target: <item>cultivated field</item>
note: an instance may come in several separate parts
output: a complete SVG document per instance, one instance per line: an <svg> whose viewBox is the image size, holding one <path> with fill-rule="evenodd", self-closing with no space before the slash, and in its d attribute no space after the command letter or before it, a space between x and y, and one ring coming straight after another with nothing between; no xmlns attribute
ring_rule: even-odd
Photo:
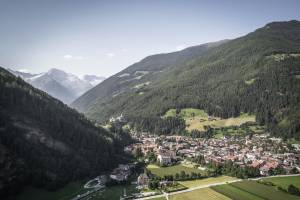
<svg viewBox="0 0 300 200"><path fill-rule="evenodd" d="M171 200L229 200L231 199L215 191L210 188L202 188L204 189L200 189L184 193L176 194L174 195L170 195L169 198Z"/></svg>
<svg viewBox="0 0 300 200"><path fill-rule="evenodd" d="M198 169L187 167L180 164L178 165L177 165L166 167L159 167L155 165L149 165L148 164L147 169L151 171L151 173L157 176L162 177L166 175L171 175L175 176L177 172L179 175L181 171L185 171L186 174L191 174L192 172L197 173L203 173L203 171Z"/></svg>
<svg viewBox="0 0 300 200"><path fill-rule="evenodd" d="M220 176L218 177L212 177L203 179L187 181L180 181L179 183L189 188L205 185L224 182L235 180L237 180L238 179L234 177L224 176Z"/></svg>
<svg viewBox="0 0 300 200"><path fill-rule="evenodd" d="M245 191L239 189L229 184L224 184L226 185L221 185L212 187L212 189L234 200L263 200L263 199L255 195Z"/></svg>
<svg viewBox="0 0 300 200"><path fill-rule="evenodd" d="M287 187L291 184L292 184L297 187L300 188L300 176L292 176L288 177L280 177L266 178L262 180L268 181L273 183L277 186L281 186L282 188L287 189Z"/></svg>
<svg viewBox="0 0 300 200"><path fill-rule="evenodd" d="M232 186L249 193L259 197L263 199L278 200L299 200L300 198L300 197L295 196L278 190L276 190L276 188L271 186L267 186L256 182L257 181L243 181L241 182L231 183Z"/></svg>

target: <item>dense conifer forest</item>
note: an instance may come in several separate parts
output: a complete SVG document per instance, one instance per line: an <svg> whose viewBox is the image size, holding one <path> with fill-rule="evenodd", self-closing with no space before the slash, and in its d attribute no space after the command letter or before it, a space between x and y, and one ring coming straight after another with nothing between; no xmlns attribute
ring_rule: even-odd
<svg viewBox="0 0 300 200"><path fill-rule="evenodd" d="M242 112L255 114L258 123L265 124L272 133L278 136L299 138L300 124L300 77L300 22L295 20L287 22L273 22L245 36L229 41L225 41L201 50L193 48L193 56L189 56L188 59L180 59L158 65L154 60L158 55L149 57L108 79L81 97L72 104L76 108L85 112L88 117L97 121L104 122L112 116L124 113L137 127L152 131L164 124L165 132L172 134L181 128L181 119L161 119L168 109L175 108L179 109L190 107L204 109L208 114L224 118L237 116ZM182 54L173 53L164 56L173 58ZM121 87L123 82L127 84L126 88ZM189 55L187 51L183 50L185 56ZM146 60L149 68L144 68ZM103 97L103 94L112 94L107 96ZM136 73L143 73L137 77ZM170 126L166 126L170 120ZM151 124L147 121L156 122ZM159 70L155 70L160 66Z"/></svg>
<svg viewBox="0 0 300 200"><path fill-rule="evenodd" d="M56 189L68 182L98 175L115 167L122 159L124 145L131 141L129 136L123 132L111 132L99 127L95 127L86 117L45 93L31 86L2 68L0 68L0 196L3 195L13 194L25 185L32 185L49 189Z"/></svg>

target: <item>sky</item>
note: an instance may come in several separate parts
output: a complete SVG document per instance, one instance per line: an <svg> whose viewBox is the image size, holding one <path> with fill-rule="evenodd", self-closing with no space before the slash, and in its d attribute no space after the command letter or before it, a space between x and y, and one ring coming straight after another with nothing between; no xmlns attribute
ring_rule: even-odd
<svg viewBox="0 0 300 200"><path fill-rule="evenodd" d="M17 70L35 73L45 72L51 68L58 68L77 75L92 74L108 77L149 55L177 51L190 46L226 39L233 39L244 35L272 21L300 20L300 0L253 0L249 1L237 0L121 0L7 0L0 0L0 66Z"/></svg>

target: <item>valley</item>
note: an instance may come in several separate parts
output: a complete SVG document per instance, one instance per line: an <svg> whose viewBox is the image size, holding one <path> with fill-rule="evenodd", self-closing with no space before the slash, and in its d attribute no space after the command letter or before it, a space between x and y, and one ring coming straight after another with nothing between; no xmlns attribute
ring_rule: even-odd
<svg viewBox="0 0 300 200"><path fill-rule="evenodd" d="M245 35L235 39L225 40L189 47L179 51L148 56L104 80L94 75L87 75L82 78L58 69L52 69L42 74L31 74L0 68L0 195L10 199L25 200L53 199L58 200L127 200L131 199L184 200L202 199L223 200L257 199L292 200L300 199L300 120L300 86L299 82L300 64L300 22L296 20L282 22L272 22ZM107 52L108 59L112 59L116 54Z"/></svg>

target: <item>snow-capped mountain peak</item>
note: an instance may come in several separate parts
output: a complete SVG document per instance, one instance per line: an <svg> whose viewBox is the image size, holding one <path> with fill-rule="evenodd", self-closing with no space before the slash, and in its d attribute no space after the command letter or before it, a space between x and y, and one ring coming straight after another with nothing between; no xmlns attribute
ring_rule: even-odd
<svg viewBox="0 0 300 200"><path fill-rule="evenodd" d="M16 75L21 77L27 82L31 84L35 87L42 90L59 99L66 103L70 103L85 92L102 81L105 78L92 75L85 75L82 79L75 75L56 68L52 68L46 72L38 74L27 73L16 71L9 69L9 71Z"/></svg>

